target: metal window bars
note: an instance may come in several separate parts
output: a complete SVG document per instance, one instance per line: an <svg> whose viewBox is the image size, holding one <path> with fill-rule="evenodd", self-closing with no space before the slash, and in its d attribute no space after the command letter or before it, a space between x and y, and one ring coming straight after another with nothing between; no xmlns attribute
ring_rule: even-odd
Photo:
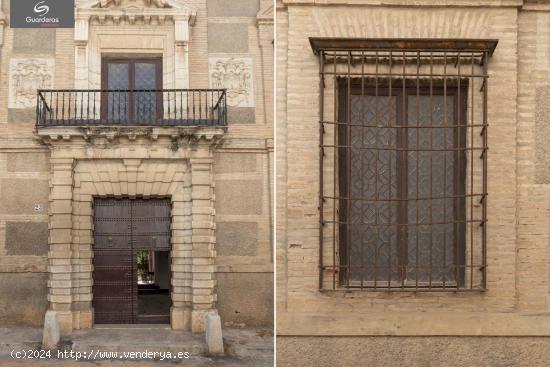
<svg viewBox="0 0 550 367"><path fill-rule="evenodd" d="M408 39L348 39L310 38L312 49L319 59L320 89L319 159L320 181L319 199L320 219L319 286L321 290L450 291L478 291L486 289L487 237L487 114L488 62L497 44L496 40Z"/></svg>

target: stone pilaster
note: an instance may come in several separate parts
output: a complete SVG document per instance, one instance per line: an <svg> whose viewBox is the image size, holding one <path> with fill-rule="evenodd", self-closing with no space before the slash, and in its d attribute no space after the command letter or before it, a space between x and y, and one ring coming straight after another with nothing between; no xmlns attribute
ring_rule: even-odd
<svg viewBox="0 0 550 367"><path fill-rule="evenodd" d="M189 19L187 18L176 17L174 22L175 50L175 88L180 89L189 89L189 64L188 55L189 33Z"/></svg>
<svg viewBox="0 0 550 367"><path fill-rule="evenodd" d="M171 323L173 329L191 330L192 300L192 238L191 219L192 215L191 194L191 175L187 168L183 175L183 185L172 196L172 219L173 223L172 234L172 297L173 305L171 311Z"/></svg>
<svg viewBox="0 0 550 367"><path fill-rule="evenodd" d="M193 275L192 288L192 300L193 304L192 321L192 332L204 332L206 314L216 312L215 269L215 220L214 197L213 166L213 147L210 141L200 140L193 148L191 158L192 184L191 188L192 206L192 271Z"/></svg>
<svg viewBox="0 0 550 367"><path fill-rule="evenodd" d="M268 125L273 123L273 104L274 100L272 95L274 76L274 66L273 62L274 58L274 6L272 3L268 3L263 7L261 8L256 17L258 30L258 36L261 58L263 89L262 87L265 113L265 121Z"/></svg>
<svg viewBox="0 0 550 367"><path fill-rule="evenodd" d="M75 40L75 88L80 89L88 89L88 73L89 71L88 54L89 26L89 21L87 17L79 16L75 21L74 42Z"/></svg>
<svg viewBox="0 0 550 367"><path fill-rule="evenodd" d="M48 269L49 275L48 286L49 290L48 294L49 308L57 312L61 333L65 334L73 330L72 303L73 299L72 294L73 281L72 276L72 198L73 172L74 158L57 158L54 151L52 152L51 164L50 203Z"/></svg>
<svg viewBox="0 0 550 367"><path fill-rule="evenodd" d="M6 23L6 19L5 15L2 10L2 0L0 0L0 48L2 47L4 38L4 28Z"/></svg>

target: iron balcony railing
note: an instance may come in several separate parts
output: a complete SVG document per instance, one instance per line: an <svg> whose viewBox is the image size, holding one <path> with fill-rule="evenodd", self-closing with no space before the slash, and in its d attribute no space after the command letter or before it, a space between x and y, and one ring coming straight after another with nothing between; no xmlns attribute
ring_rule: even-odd
<svg viewBox="0 0 550 367"><path fill-rule="evenodd" d="M226 89L164 89L162 90L39 90L37 94L36 121L37 127L60 126L103 126L107 125L128 126L226 126L227 120Z"/></svg>

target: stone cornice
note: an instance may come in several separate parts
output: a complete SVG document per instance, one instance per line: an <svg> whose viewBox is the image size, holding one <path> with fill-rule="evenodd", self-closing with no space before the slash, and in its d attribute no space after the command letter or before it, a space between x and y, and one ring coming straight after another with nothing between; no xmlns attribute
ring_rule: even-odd
<svg viewBox="0 0 550 367"><path fill-rule="evenodd" d="M65 127L57 126L59 127L51 127L37 128L35 134L38 140L47 145L54 146L58 144L63 145L70 143L74 144L93 145L101 146L112 142L117 141L121 138L127 138L130 142L140 138L145 138L153 142L163 137L167 137L180 146L199 143L206 143L215 146L220 146L227 129L226 127L191 127L187 126L177 127L119 127L109 126Z"/></svg>
<svg viewBox="0 0 550 367"><path fill-rule="evenodd" d="M148 24L155 20L162 24L168 19L177 20L187 20L191 26L194 22L196 17L196 10L188 9L157 8L129 9L94 8L93 8L88 9L77 9L75 15L76 19L88 19L92 20L97 19L101 24L111 22L114 24L118 24L122 22L127 22L133 25L138 20L143 20L143 22Z"/></svg>
<svg viewBox="0 0 550 367"><path fill-rule="evenodd" d="M550 11L550 0L524 0L523 7L522 5L522 10L527 11Z"/></svg>
<svg viewBox="0 0 550 367"><path fill-rule="evenodd" d="M259 25L273 25L274 23L274 6L275 5L271 4L259 10L256 16L256 23Z"/></svg>

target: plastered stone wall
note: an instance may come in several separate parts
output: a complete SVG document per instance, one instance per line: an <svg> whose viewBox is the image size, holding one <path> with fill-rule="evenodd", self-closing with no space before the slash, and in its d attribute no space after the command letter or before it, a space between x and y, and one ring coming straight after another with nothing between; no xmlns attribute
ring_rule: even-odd
<svg viewBox="0 0 550 367"><path fill-rule="evenodd" d="M9 97L8 88L11 59L51 59L55 53L55 45L32 32L16 32L9 28L9 1L2 1L0 11L5 17L0 23L0 262L1 293L0 302L0 325L41 325L47 305L47 235L48 221L47 208L49 185L49 151L32 139L32 124L21 124L22 121L34 122L34 116L31 108L8 109ZM43 33L55 37L55 32L48 30ZM14 47L14 39L17 39L18 46ZM37 46L36 50L30 51L32 46ZM32 240L28 235L32 233ZM44 41L39 45L40 40Z"/></svg>
<svg viewBox="0 0 550 367"><path fill-rule="evenodd" d="M272 188L273 156L273 50L273 5L272 1L248 0L208 0L207 4L208 26L208 69L210 87L228 87L228 120L229 128L224 144L215 154L214 167L216 206L216 224L217 252L218 308L224 324L273 325L273 296L272 204L274 197Z"/></svg>
<svg viewBox="0 0 550 367"><path fill-rule="evenodd" d="M415 367L438 366L447 367L478 366L483 367L506 366L522 367L543 366L547 364L550 339L542 337L513 338L483 337L344 337L337 338L321 337L294 337L278 339L277 352L277 365L281 367L301 367L332 366L336 367L361 366L383 367L388 366L408 366Z"/></svg>
<svg viewBox="0 0 550 367"><path fill-rule="evenodd" d="M451 3L444 1L418 1L413 3L402 1L326 1L321 7L315 2L284 0L277 3L278 40L277 59L277 135L278 199L277 326L283 350L309 355L308 350L318 353L325 347L316 342L315 347L306 347L310 339L289 336L397 335L401 336L422 335L550 335L550 321L548 317L549 261L548 190L545 164L548 142L546 138L548 58L548 5L527 1L460 1ZM319 90L318 61L310 48L308 37L492 38L500 42L489 64L489 86L488 115L489 123L488 200L487 291L480 293L365 292L323 293L318 291L319 221L318 201L319 173Z"/></svg>

